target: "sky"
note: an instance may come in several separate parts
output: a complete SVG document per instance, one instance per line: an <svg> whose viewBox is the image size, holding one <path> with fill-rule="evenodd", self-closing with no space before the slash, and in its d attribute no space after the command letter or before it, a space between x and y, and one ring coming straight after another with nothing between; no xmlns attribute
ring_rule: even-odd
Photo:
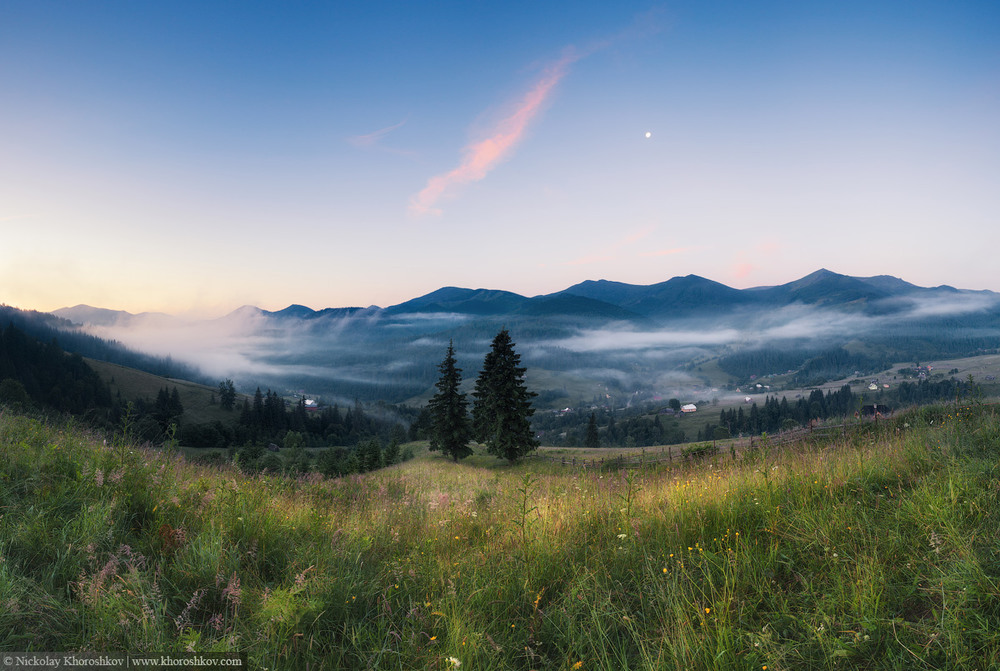
<svg viewBox="0 0 1000 671"><path fill-rule="evenodd" d="M1000 290L1000 3L986 2L634 2L131 2L0 0L0 303L44 311L81 304L124 310L219 316L247 303L274 311L291 304L324 307L393 305L445 286L503 289L530 296L554 292L590 278L646 285L693 273L739 288L786 283L821 268L856 276L891 274L918 285Z"/></svg>

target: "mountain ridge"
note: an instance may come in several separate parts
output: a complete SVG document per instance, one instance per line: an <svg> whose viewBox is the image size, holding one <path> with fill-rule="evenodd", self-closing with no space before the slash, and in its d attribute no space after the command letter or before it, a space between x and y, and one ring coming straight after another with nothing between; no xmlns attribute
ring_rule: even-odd
<svg viewBox="0 0 1000 671"><path fill-rule="evenodd" d="M114 319L112 326L75 325L54 315L45 316L65 323L58 328L115 339L137 350L190 363L214 379L233 378L247 391L259 386L302 391L343 400L425 401L433 391L442 351L452 341L461 367L473 377L498 329L507 328L516 338L536 386L549 405L604 397L634 398L636 392L658 395L693 394L729 383L730 370L762 375L797 370L809 379L876 368L887 360L909 361L1000 352L1000 293L946 287L920 287L890 276L852 277L823 269L777 286L736 289L697 275L680 276L645 286L605 280L587 280L560 291L531 297L504 290L447 286L389 307L313 309L296 303L275 312L247 305L214 320L170 322L76 306L77 316L91 314Z"/></svg>
<svg viewBox="0 0 1000 671"><path fill-rule="evenodd" d="M889 275L858 277L841 274L822 268L801 278L779 285L737 289L716 281L693 274L678 276L654 284L640 285L604 279L583 281L560 291L528 297L508 290L446 286L388 307L327 307L316 310L294 303L280 310L270 311L250 305L243 306L217 319L221 320L252 315L283 320L351 316L367 311L393 316L409 314L451 314L486 317L506 314L566 316L576 314L626 320L686 316L757 306L771 308L794 304L865 307L886 299L916 298L939 294L961 294L1000 297L1000 293L989 290L957 289L951 286L921 287ZM50 313L80 325L106 326L121 320L177 318L160 312L131 313L81 304L55 310ZM571 300L566 297L582 298L586 301Z"/></svg>

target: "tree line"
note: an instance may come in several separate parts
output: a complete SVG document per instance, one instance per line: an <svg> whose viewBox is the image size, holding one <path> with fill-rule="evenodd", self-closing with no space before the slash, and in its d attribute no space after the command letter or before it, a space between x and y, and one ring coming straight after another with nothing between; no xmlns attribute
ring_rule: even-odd
<svg viewBox="0 0 1000 671"><path fill-rule="evenodd" d="M808 425L810 421L852 416L861 411L866 404L877 404L889 409L900 407L967 398L977 393L978 387L972 380L959 380L950 378L939 380L922 380L918 382L903 382L888 390L883 390L870 394L855 394L848 385L844 385L838 390L824 393L820 390L813 390L808 396L789 402L786 397L768 396L761 407L754 402L746 412L741 408L721 411L718 422L707 422L698 434L697 441L740 435L758 435ZM726 430L727 435L721 435L719 428Z"/></svg>

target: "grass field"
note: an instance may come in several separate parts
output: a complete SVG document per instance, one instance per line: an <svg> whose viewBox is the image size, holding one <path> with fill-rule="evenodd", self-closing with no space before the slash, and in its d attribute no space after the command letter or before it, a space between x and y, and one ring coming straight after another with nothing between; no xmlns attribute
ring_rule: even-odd
<svg viewBox="0 0 1000 671"><path fill-rule="evenodd" d="M331 481L244 476L237 471L196 466L175 455L104 443L78 427L49 425L5 412L0 415L0 650L140 652L241 651L258 669L990 669L1000 667L1000 424L994 405L954 405L920 409L828 442L758 450L701 464L628 471L579 470L531 460L513 467L478 455L458 465L419 449L417 459L383 471Z"/></svg>
<svg viewBox="0 0 1000 671"><path fill-rule="evenodd" d="M220 409L218 405L211 402L218 389L185 380L167 378L112 363L88 359L87 363L94 369L109 386L113 395L120 394L125 401L134 401L140 398L155 401L158 391L165 387L170 391L176 386L184 411L181 422L193 424L208 423L218 420L227 423L233 422L234 414ZM237 402L242 403L244 396L238 395Z"/></svg>

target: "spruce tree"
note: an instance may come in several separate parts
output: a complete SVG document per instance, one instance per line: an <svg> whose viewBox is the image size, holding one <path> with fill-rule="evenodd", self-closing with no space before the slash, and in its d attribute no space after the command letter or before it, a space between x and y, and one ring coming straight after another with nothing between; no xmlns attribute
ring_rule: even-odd
<svg viewBox="0 0 1000 671"><path fill-rule="evenodd" d="M524 379L526 368L519 366L520 357L514 350L514 344L507 329L502 329L493 340L491 350L486 357L474 391L473 423L477 440L486 444L489 453L513 463L538 447L530 425L530 418L534 412L530 400L538 394L526 390Z"/></svg>
<svg viewBox="0 0 1000 671"><path fill-rule="evenodd" d="M219 393L219 404L221 408L228 411L233 409L236 398L236 393L234 384L231 379L229 379L219 383L218 391Z"/></svg>
<svg viewBox="0 0 1000 671"><path fill-rule="evenodd" d="M446 455L451 457L455 462L472 454L472 450L468 445L473 436L467 415L467 403L465 394L459 391L461 380L461 369L456 366L453 343L449 343L446 357L439 367L442 376L435 385L438 390L427 406L431 416L431 431L430 450L440 450Z"/></svg>
<svg viewBox="0 0 1000 671"><path fill-rule="evenodd" d="M589 419L585 442L585 446L589 448L600 448L600 441L596 419L595 413L592 412Z"/></svg>
<svg viewBox="0 0 1000 671"><path fill-rule="evenodd" d="M474 400L472 412L472 429L474 439L481 444L486 444L492 430L493 422L491 411L488 411L488 407L491 403L491 390L492 380L496 373L496 353L492 348L485 356L483 365L475 384L473 394Z"/></svg>

